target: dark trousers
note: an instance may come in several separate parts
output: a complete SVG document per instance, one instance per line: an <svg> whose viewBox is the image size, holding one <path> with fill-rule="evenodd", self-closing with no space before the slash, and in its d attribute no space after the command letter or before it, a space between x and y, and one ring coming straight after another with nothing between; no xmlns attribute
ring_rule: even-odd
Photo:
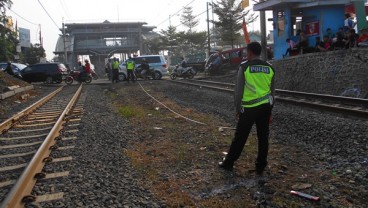
<svg viewBox="0 0 368 208"><path fill-rule="evenodd" d="M135 80L135 79L134 75L133 70L127 70L127 80L129 83L129 79L130 80L134 82Z"/></svg>
<svg viewBox="0 0 368 208"><path fill-rule="evenodd" d="M250 108L244 108L244 112L240 114L234 137L226 158L224 162L232 165L240 156L248 137L254 123L256 124L257 133L258 141L258 155L256 161L256 166L257 170L263 170L267 165L268 146L269 130L269 120L272 110L271 106L267 103L256 107Z"/></svg>
<svg viewBox="0 0 368 208"><path fill-rule="evenodd" d="M117 69L112 69L112 83L116 83L119 82L119 70Z"/></svg>

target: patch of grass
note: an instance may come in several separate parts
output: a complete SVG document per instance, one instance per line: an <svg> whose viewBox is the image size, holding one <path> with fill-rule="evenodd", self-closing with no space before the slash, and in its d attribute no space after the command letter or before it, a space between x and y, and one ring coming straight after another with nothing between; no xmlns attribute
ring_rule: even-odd
<svg viewBox="0 0 368 208"><path fill-rule="evenodd" d="M129 106L122 106L118 107L118 111L120 115L126 118L130 118L135 117L141 118L145 115L145 111L141 108L136 106L132 106L128 105Z"/></svg>

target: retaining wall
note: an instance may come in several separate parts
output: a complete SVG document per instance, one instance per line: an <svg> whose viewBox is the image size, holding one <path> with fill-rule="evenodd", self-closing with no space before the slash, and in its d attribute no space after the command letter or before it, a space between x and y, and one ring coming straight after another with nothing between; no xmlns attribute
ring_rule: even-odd
<svg viewBox="0 0 368 208"><path fill-rule="evenodd" d="M352 49L306 54L299 56L290 57L275 61L272 62L276 72L276 88L281 89L333 95L349 96L353 97L368 98L368 48L356 48Z"/></svg>

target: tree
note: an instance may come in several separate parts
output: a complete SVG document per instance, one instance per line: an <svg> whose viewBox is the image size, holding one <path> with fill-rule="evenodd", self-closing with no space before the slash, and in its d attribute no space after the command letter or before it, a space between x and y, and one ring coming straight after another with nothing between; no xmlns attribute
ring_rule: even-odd
<svg viewBox="0 0 368 208"><path fill-rule="evenodd" d="M162 38L160 37L156 37L154 38L145 40L144 42L146 42L143 44L146 44L148 49L151 54L157 54L163 49L162 45L163 46Z"/></svg>
<svg viewBox="0 0 368 208"><path fill-rule="evenodd" d="M248 15L249 11L243 14L243 10L239 1L235 0L219 0L217 3L213 4L214 9L214 13L218 16L218 21L212 21L215 25L219 33L219 37L221 40L222 44L230 44L233 49L235 44L240 44L241 36L240 31L241 29L242 17ZM252 14L246 18L247 22L248 23L254 22L257 17Z"/></svg>
<svg viewBox="0 0 368 208"><path fill-rule="evenodd" d="M185 26L189 28L189 32L192 32L192 29L198 25L199 23L199 21L195 19L195 18L192 13L193 13L192 8L193 7L188 6L186 7L184 7L183 12L181 16L181 23Z"/></svg>
<svg viewBox="0 0 368 208"><path fill-rule="evenodd" d="M30 64L35 64L40 62L40 58L42 57L46 57L45 51L43 47L39 44L31 44L31 47L26 49L25 53L23 55L24 62Z"/></svg>
<svg viewBox="0 0 368 208"><path fill-rule="evenodd" d="M11 7L13 1L9 0L0 0L0 52L0 60L5 60L7 61L13 59L13 55L15 54L16 50L16 45L18 42L17 38L17 34L9 27L8 28L7 22L8 20L6 14L6 9Z"/></svg>
<svg viewBox="0 0 368 208"><path fill-rule="evenodd" d="M10 9L12 4L12 1L10 0L0 0L0 17L1 22L3 22L6 16L6 8Z"/></svg>
<svg viewBox="0 0 368 208"><path fill-rule="evenodd" d="M171 55L173 54L178 45L178 43L179 37L175 27L173 26L169 26L167 30L162 30L160 31L162 43L162 49L164 49L168 50Z"/></svg>

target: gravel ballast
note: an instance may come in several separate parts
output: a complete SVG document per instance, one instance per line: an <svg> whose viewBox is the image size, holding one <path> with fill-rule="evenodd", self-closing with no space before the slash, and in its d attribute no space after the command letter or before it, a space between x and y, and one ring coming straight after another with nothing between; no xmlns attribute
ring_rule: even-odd
<svg viewBox="0 0 368 208"><path fill-rule="evenodd" d="M183 192L187 191L193 194L194 201L209 197L219 198L223 201L239 197L239 201L244 200L243 196L239 196L224 187L219 192L210 188L212 184L225 182L233 185L237 189L245 188L254 194L253 201L249 201L249 208L267 204L267 207L287 207L293 205L300 207L363 207L368 198L368 157L367 153L368 125L367 121L333 115L277 102L273 111L273 121L271 127L269 166L266 170L265 184L261 189L255 188L253 177L247 178L239 171L245 169L240 165L236 166L234 175L226 175L216 181L201 181L204 187L209 187L207 192L189 188L181 187L172 191ZM167 206L164 200L156 197L152 190L143 183L145 179L132 167L131 160L123 151L132 147L131 145L153 137L141 137L129 120L118 114L115 101L129 97L129 88L136 88L135 92L143 94L131 94L131 98L140 97L141 101L145 96L148 102L140 104L156 103L139 89L138 83L124 83L112 85L86 85L79 105L84 105L84 112L80 124L69 129L80 130L75 135L77 139L61 141L59 146L76 146L71 149L52 152L54 157L71 156L74 160L46 167L46 172L70 171L69 176L47 181L40 181L40 186L34 190L34 194L44 194L52 191L64 193L64 199L41 204L42 207L163 207ZM159 81L141 81L142 86L152 94L157 93L185 108L192 108L200 112L212 115L227 126L235 126L233 98L230 94L176 84L163 80ZM292 187L284 183L287 177L296 179L292 182L307 181L313 185L312 189L301 191L317 194L321 197L320 205L288 194ZM219 172L216 166L218 161L210 157L203 157L201 162L214 166L203 175L212 175L212 171ZM208 148L203 150L218 155L218 159L222 156L220 151ZM236 165L248 159L247 154L243 154ZM173 180L169 169L163 180ZM200 169L200 165L193 165L189 162L188 166L196 170ZM184 173L177 173L183 178L189 176ZM295 158L299 155L308 155L304 158ZM311 177L318 178L317 182L310 180ZM310 174L317 173L322 175L307 175L302 172ZM282 201L272 200L280 196ZM282 147L279 151L271 148ZM227 144L222 151L227 151ZM66 136L74 136L69 132ZM193 127L192 131L199 130Z"/></svg>

